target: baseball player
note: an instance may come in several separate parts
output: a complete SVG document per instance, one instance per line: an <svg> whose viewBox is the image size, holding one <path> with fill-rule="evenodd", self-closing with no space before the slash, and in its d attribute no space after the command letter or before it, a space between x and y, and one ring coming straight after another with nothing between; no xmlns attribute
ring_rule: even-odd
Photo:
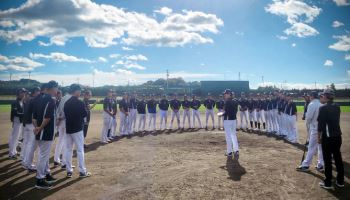
<svg viewBox="0 0 350 200"><path fill-rule="evenodd" d="M288 131L287 136L287 140L293 143L297 143L298 141L298 137L297 126L296 121L297 123L297 110L296 105L293 101L292 94L288 94L287 97L287 99L288 103L286 107L287 121L287 129Z"/></svg>
<svg viewBox="0 0 350 200"><path fill-rule="evenodd" d="M173 98L170 102L170 107L172 111L172 116L171 123L169 129L172 129L173 121L174 121L174 117L176 117L177 121L177 126L179 130L180 128L180 115L179 111L181 104L181 102L177 99L177 95L175 94L174 93Z"/></svg>
<svg viewBox="0 0 350 200"><path fill-rule="evenodd" d="M185 126L185 121L187 117L188 121L188 128L191 128L190 112L191 103L188 99L187 95L184 95L184 101L182 101L181 106L182 104L183 112L183 125L182 127L184 130Z"/></svg>
<svg viewBox="0 0 350 200"><path fill-rule="evenodd" d="M254 124L256 129L257 128L257 124L256 115L255 104L254 106L255 102L254 99L251 97L248 101L247 107L248 107L249 118L250 122L250 130L254 130Z"/></svg>
<svg viewBox="0 0 350 200"><path fill-rule="evenodd" d="M216 103L216 107L218 111L219 112L223 112L224 106L224 102L223 95L219 95L219 99ZM217 128L220 130L224 129L223 128L223 117L224 116L220 115L218 117L218 124Z"/></svg>
<svg viewBox="0 0 350 200"><path fill-rule="evenodd" d="M236 132L236 117L238 108L238 104L234 99L233 101L234 95L234 94L231 90L227 89L224 92L225 103L224 108L224 128L226 137L226 141L227 147L226 156L233 156L234 154L235 159L239 159L239 149L237 137Z"/></svg>
<svg viewBox="0 0 350 200"><path fill-rule="evenodd" d="M239 101L240 118L240 123L238 129L246 130L248 127L248 120L249 116L248 111L248 102L247 100L244 92L241 92L241 97Z"/></svg>
<svg viewBox="0 0 350 200"><path fill-rule="evenodd" d="M192 128L195 128L195 125L196 117L199 124L199 128L203 128L200 118L200 114L199 109L201 105L201 102L198 100L197 100L195 95L193 95L192 98L191 106L192 110L193 121Z"/></svg>
<svg viewBox="0 0 350 200"><path fill-rule="evenodd" d="M214 120L214 109L213 109L215 105L215 101L212 98L211 94L209 92L208 94L208 98L203 102L205 103L203 103L206 109L206 113L205 111L206 117L206 125L205 129L208 130L208 120L209 116L211 117L212 121L212 129L214 130L215 128L214 123L215 125Z"/></svg>
<svg viewBox="0 0 350 200"><path fill-rule="evenodd" d="M29 102L30 98L30 92L26 92L24 95L23 102L23 108L22 125L22 134L23 140L21 148L20 157L21 163L23 168L26 169L25 164L24 166L25 161L26 147L27 147L28 139L27 135L24 134L24 126L25 128L24 119L24 115L26 107Z"/></svg>
<svg viewBox="0 0 350 200"><path fill-rule="evenodd" d="M129 133L133 133L135 130L136 125L137 111L137 95L135 91L134 93L132 93L129 103L129 108L130 112L129 119Z"/></svg>
<svg viewBox="0 0 350 200"><path fill-rule="evenodd" d="M66 150L65 145L66 147L66 121L64 111L64 106L67 100L68 101L72 96L70 92L67 94L57 102L56 103L57 108L56 113L56 124L58 132L58 138L56 141L54 157L54 167L58 167L60 164L62 168L66 167L66 161L65 156ZM61 156L62 154L62 158L61 160Z"/></svg>
<svg viewBox="0 0 350 200"><path fill-rule="evenodd" d="M117 121L117 116L116 118L117 112L117 95L115 91L113 91L112 96L112 98L110 100L110 105L112 109L112 115L110 119L109 131L108 132L107 136L110 141L111 141L116 137Z"/></svg>
<svg viewBox="0 0 350 200"><path fill-rule="evenodd" d="M323 170L324 163L323 159L322 148L321 144L318 144L318 134L317 132L318 124L317 120L319 112L319 108L320 108L322 104L320 102L318 98L318 93L314 91L312 92L311 93L310 98L311 102L308 104L308 108L306 114L305 112L306 125L308 133L308 151L306 157L303 161L301 165L296 169L299 171L309 171L309 166L311 165L313 157L315 155L316 149L318 153L318 159L316 167L316 170L321 171Z"/></svg>
<svg viewBox="0 0 350 200"><path fill-rule="evenodd" d="M272 110L271 113L272 126L272 130L274 134L278 135L277 133L279 132L278 119L277 120L278 116L278 107L277 105L278 99L277 95L278 96L277 92L274 92L271 97Z"/></svg>
<svg viewBox="0 0 350 200"><path fill-rule="evenodd" d="M119 131L121 136L125 136L128 135L128 130L129 110L128 101L129 101L127 92L126 94L125 92L124 94L121 101L119 102L120 118L120 124Z"/></svg>
<svg viewBox="0 0 350 200"><path fill-rule="evenodd" d="M149 119L148 130L151 131L155 131L156 129L156 120L157 108L156 110L158 102L155 99L153 94L151 94L151 99L147 101L147 108Z"/></svg>
<svg viewBox="0 0 350 200"><path fill-rule="evenodd" d="M160 115L160 130L163 130L167 128L167 121L169 105L169 101L167 99L165 93L159 103Z"/></svg>
<svg viewBox="0 0 350 200"><path fill-rule="evenodd" d="M50 173L49 161L51 148L54 139L55 119L55 109L56 107L54 98L57 93L58 87L58 83L54 81L50 81L47 85L47 93L42 96L38 102L38 104L35 108L33 113L33 117L34 133L36 136L36 141L38 145L38 159L37 166L36 183L35 187L39 189L49 189L53 186L51 184L57 181Z"/></svg>
<svg viewBox="0 0 350 200"><path fill-rule="evenodd" d="M142 99L138 101L137 102L137 109L139 118L139 122L138 131L142 131L143 132L145 131L146 117L146 106L145 95L142 95Z"/></svg>
<svg viewBox="0 0 350 200"><path fill-rule="evenodd" d="M111 142L108 137L108 133L110 132L110 128L111 122L113 115L113 110L111 102L112 97L113 93L113 90L109 89L111 90L108 90L107 95L104 99L103 102L103 128L101 134L101 143L106 144L107 144L110 142Z"/></svg>
<svg viewBox="0 0 350 200"><path fill-rule="evenodd" d="M17 97L15 101L11 104L11 114L12 130L9 139L9 158L12 159L17 159L17 155L16 146L17 148L20 132L24 131L23 130L23 123L24 105L23 101L25 96L26 90L27 89L22 88L17 91Z"/></svg>
<svg viewBox="0 0 350 200"><path fill-rule="evenodd" d="M266 129L267 133L272 133L272 126L273 128L272 121L272 110L273 106L270 98L268 97L270 96L266 96L265 100L265 104L264 108L265 112L266 125Z"/></svg>
<svg viewBox="0 0 350 200"><path fill-rule="evenodd" d="M84 134L84 138L86 138L88 130L91 114L91 110L96 106L97 102L96 100L93 105L90 105L90 99L92 95L91 91L90 90L86 90L84 93L84 97L83 100L87 114L87 116L85 120L84 121L84 126L83 130ZM88 148L86 144L84 144L84 148Z"/></svg>
<svg viewBox="0 0 350 200"><path fill-rule="evenodd" d="M261 129L261 124L264 120L263 121L264 116L263 109L262 111L262 106L263 106L261 98L259 92L257 95L256 110L257 121L258 129L256 129L260 131Z"/></svg>
<svg viewBox="0 0 350 200"><path fill-rule="evenodd" d="M83 128L84 120L87 116L87 114L84 103L79 99L81 92L81 87L77 84L72 84L70 87L70 92L72 96L69 100L67 100L64 106L64 110L66 121L66 162L67 166L66 170L67 172L67 178L71 178L73 171L72 164L73 148L73 144L75 145L76 149L78 163L79 169L79 177L83 178L91 176L91 172L87 172L85 165L84 150L84 137Z"/></svg>
<svg viewBox="0 0 350 200"><path fill-rule="evenodd" d="M32 122L33 112L34 105L40 95L40 87L36 87L32 89L31 93L31 97L26 100L28 101L24 104L23 129L23 135L25 139L24 142L25 150L24 154L25 152L24 158L22 162L23 163L23 167L29 171L27 172L32 172L36 171L36 167L37 166L33 165L34 152L36 148L35 136L33 133L34 127Z"/></svg>
<svg viewBox="0 0 350 200"><path fill-rule="evenodd" d="M284 93L281 94L281 99L279 105L279 111L281 123L280 128L280 134L283 136L281 137L286 137L287 135L287 123L286 106L287 108L286 94Z"/></svg>

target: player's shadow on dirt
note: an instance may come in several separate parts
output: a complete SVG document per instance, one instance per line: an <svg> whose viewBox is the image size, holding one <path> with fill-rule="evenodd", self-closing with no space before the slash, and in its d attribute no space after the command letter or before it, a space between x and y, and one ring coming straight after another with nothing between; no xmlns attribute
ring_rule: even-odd
<svg viewBox="0 0 350 200"><path fill-rule="evenodd" d="M228 179L230 179L234 181L240 181L242 176L247 173L244 167L240 165L239 161L236 159L232 159L232 157L227 157L226 165L224 166L222 166L219 168L227 170L229 176Z"/></svg>
<svg viewBox="0 0 350 200"><path fill-rule="evenodd" d="M1 144L0 146L0 150L2 150L8 148L8 144Z"/></svg>

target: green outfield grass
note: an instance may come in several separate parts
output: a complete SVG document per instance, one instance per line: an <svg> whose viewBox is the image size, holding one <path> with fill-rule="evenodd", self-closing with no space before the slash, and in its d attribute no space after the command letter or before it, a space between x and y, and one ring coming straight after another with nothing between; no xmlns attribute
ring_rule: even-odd
<svg viewBox="0 0 350 200"><path fill-rule="evenodd" d="M0 105L0 112L10 112L10 105ZM350 106L341 106L341 112L350 113ZM97 104L93 110L98 111L102 111L103 109L103 105L101 104ZM303 106L297 106L298 113L299 112L303 112ZM204 112L205 110L204 106L201 106L200 109L201 112Z"/></svg>

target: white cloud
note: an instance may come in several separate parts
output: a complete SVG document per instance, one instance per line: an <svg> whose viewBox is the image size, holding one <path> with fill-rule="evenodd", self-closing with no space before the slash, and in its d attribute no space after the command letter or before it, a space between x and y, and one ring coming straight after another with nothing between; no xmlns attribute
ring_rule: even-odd
<svg viewBox="0 0 350 200"><path fill-rule="evenodd" d="M343 24L345 23L340 22L336 20L337 21L333 21L332 26L332 27L337 28L345 25Z"/></svg>
<svg viewBox="0 0 350 200"><path fill-rule="evenodd" d="M266 82L264 83L260 83L256 86L266 87L264 86L276 86L281 87L282 85L282 89L286 90L297 89L318 89L325 89L332 83L317 83L315 88L315 83L290 83L272 82ZM350 83L348 82L344 82L340 83L335 83L335 87L338 89L341 89L350 88Z"/></svg>
<svg viewBox="0 0 350 200"><path fill-rule="evenodd" d="M287 35L291 35L303 38L303 37L314 36L320 33L317 30L310 26L306 24L302 23L295 23L289 28L284 31Z"/></svg>
<svg viewBox="0 0 350 200"><path fill-rule="evenodd" d="M339 40L335 43L329 46L330 49L333 49L339 51L349 51L350 49L350 35L343 35L339 36L334 36L332 37Z"/></svg>
<svg viewBox="0 0 350 200"><path fill-rule="evenodd" d="M336 4L338 6L346 6L350 5L350 0L333 0Z"/></svg>
<svg viewBox="0 0 350 200"><path fill-rule="evenodd" d="M291 47L292 45L292 47L296 47L296 43L292 43Z"/></svg>
<svg viewBox="0 0 350 200"><path fill-rule="evenodd" d="M44 58L48 60L51 60L57 62L79 62L92 63L93 61L87 59L75 57L75 56L64 54L66 53L56 52L52 52L49 54L43 54L31 53L29 54L30 58L35 59L39 59Z"/></svg>
<svg viewBox="0 0 350 200"><path fill-rule="evenodd" d="M35 68L40 67L45 65L41 63L40 63L26 57L18 56L19 57L13 56L9 56L11 57L5 56L0 54L0 66L1 64L0 71L12 70L10 71L33 71Z"/></svg>
<svg viewBox="0 0 350 200"><path fill-rule="evenodd" d="M101 62L108 62L108 60L107 59L103 57L99 57L98 60Z"/></svg>
<svg viewBox="0 0 350 200"><path fill-rule="evenodd" d="M173 12L172 9L171 9L167 7L162 7L161 9L153 11L156 13L159 13L165 15L169 15Z"/></svg>
<svg viewBox="0 0 350 200"><path fill-rule="evenodd" d="M110 54L109 57L112 58L118 58L122 55L118 54Z"/></svg>
<svg viewBox="0 0 350 200"><path fill-rule="evenodd" d="M129 47L124 47L123 45L122 50L126 51L130 51L135 50Z"/></svg>
<svg viewBox="0 0 350 200"><path fill-rule="evenodd" d="M313 22L315 18L319 15L322 9L315 6L311 6L304 2L299 0L274 0L273 3L269 4L265 9L266 12L287 18L287 22L292 25L292 26L284 31L287 35L291 35L299 37L303 37L314 36L318 34L317 30L309 25L306 25Z"/></svg>
<svg viewBox="0 0 350 200"><path fill-rule="evenodd" d="M137 55L135 55L125 56L125 59L135 61L146 61L149 59L143 55L139 54Z"/></svg>
<svg viewBox="0 0 350 200"><path fill-rule="evenodd" d="M327 59L324 64L324 66L333 66L334 65L333 61Z"/></svg>
<svg viewBox="0 0 350 200"><path fill-rule="evenodd" d="M172 47L181 46L188 44L196 44L213 43L213 40L205 33L212 33L217 34L219 27L223 26L223 21L215 15L202 12L190 11L184 10L178 13L174 13L168 8L163 8L158 11L153 11L162 13L166 15L160 22L155 18L142 13L132 11L128 11L111 5L102 4L98 4L89 0L71 1L53 0L47 1L30 0L18 7L0 11L0 24L4 28L0 30L0 38L10 42L31 41L39 37L47 38L49 42L39 41L39 45L44 46L56 45L63 46L69 39L80 37L84 39L88 46L102 48L121 43L128 45L151 45Z"/></svg>
<svg viewBox="0 0 350 200"><path fill-rule="evenodd" d="M287 36L283 36L277 35L276 37L281 40L287 40L289 38Z"/></svg>
<svg viewBox="0 0 350 200"><path fill-rule="evenodd" d="M345 55L345 60L349 60L350 62L350 54L346 54L348 55Z"/></svg>
<svg viewBox="0 0 350 200"><path fill-rule="evenodd" d="M141 84L146 82L150 80L155 80L161 78L166 78L165 73L139 73L133 72L129 70L123 69L116 69L113 71L104 71L93 69L93 73L71 74L59 74L37 73L32 73L31 76L34 79L43 82L54 80L65 85L69 85L77 82L77 79L79 79L79 83L85 85L92 86L93 82L93 78L92 74L94 74L94 86L113 85L127 85L128 81L132 84ZM222 77L222 74L204 73L193 73L185 71L178 71L176 72L171 72L169 77L173 78L182 77L187 81L204 80L202 79L211 80L215 80ZM27 78L29 74L23 73L17 73L12 76L13 80L17 80L23 78ZM8 80L8 75L4 73L0 73L0 80Z"/></svg>

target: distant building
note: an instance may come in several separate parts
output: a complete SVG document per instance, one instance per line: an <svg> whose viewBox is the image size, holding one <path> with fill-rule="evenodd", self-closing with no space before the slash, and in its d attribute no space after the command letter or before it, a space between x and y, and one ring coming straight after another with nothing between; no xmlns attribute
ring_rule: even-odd
<svg viewBox="0 0 350 200"><path fill-rule="evenodd" d="M225 89L230 89L236 93L237 94L241 94L239 93L244 92L248 93L250 89L249 86L249 81L201 81L201 91L203 95L210 93L214 95L218 95L222 93Z"/></svg>

